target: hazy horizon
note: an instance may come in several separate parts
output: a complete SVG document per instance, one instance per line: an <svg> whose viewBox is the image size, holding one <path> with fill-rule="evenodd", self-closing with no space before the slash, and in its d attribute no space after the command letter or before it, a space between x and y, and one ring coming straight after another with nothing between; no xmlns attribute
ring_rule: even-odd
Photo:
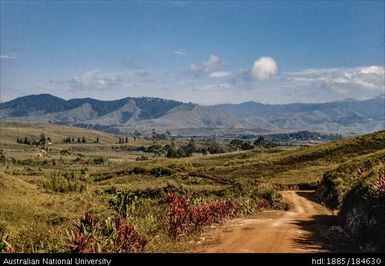
<svg viewBox="0 0 385 266"><path fill-rule="evenodd" d="M194 102L176 100L171 98L166 98L151 96L139 96L135 97L131 96L124 96L120 98L106 99L102 99L95 97L85 96L87 97L61 97L53 94L47 93L39 93L35 94L33 93L28 95L20 96L4 101L0 99L0 103L3 103L14 100L18 98L29 96L37 96L46 94L51 96L58 97L67 101L77 99L83 99L90 98L95 100L104 101L114 101L126 98L156 98L173 101L178 101L184 103L189 103L196 104L204 106L210 106L226 104L240 104L249 102L253 102L268 105L281 105L281 104L264 103L258 102L254 100L235 102L222 102L210 104L202 104ZM350 98L348 97L344 99L331 101L315 102L291 102L283 104L282 105L289 104L318 104L334 102L353 101L361 101L370 100L378 98L384 98L385 100L385 94L381 93L379 95L365 99L360 99Z"/></svg>
<svg viewBox="0 0 385 266"><path fill-rule="evenodd" d="M384 71L384 1L326 2L285 1L231 2L182 2L176 1L160 2L38 1L1 1L1 84L0 100L4 102L24 95L47 93L66 99L91 97L102 100L110 100L128 97L155 97L207 105L253 101L268 104L332 102L352 98L359 100L375 98L385 92Z"/></svg>

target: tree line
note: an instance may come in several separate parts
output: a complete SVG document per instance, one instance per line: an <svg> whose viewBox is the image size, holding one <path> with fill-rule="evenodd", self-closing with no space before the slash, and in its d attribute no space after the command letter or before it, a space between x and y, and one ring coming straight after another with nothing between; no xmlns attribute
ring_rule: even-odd
<svg viewBox="0 0 385 266"><path fill-rule="evenodd" d="M50 144L51 143L51 139L50 137L46 137L45 134L41 134L38 138L29 138L25 136L26 137L20 137L18 136L16 141L17 141L18 144L35 145L37 146L42 145Z"/></svg>
<svg viewBox="0 0 385 266"><path fill-rule="evenodd" d="M64 138L62 142L66 144L78 143L82 143L83 144L87 143L87 141L85 137L84 136L82 137L76 137L78 138L72 137L68 137ZM99 137L97 137L95 141L92 143L99 143Z"/></svg>

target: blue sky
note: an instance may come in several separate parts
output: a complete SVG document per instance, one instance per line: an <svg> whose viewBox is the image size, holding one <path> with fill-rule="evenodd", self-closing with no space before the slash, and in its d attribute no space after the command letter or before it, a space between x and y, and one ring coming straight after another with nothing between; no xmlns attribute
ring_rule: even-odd
<svg viewBox="0 0 385 266"><path fill-rule="evenodd" d="M236 103L250 100L266 103L321 102L350 98L367 99L384 93L384 1L222 1L183 2L139 1L5 1L1 0L1 102L27 94L50 93L64 98L89 97L101 99L115 99L130 96L153 96L206 104L230 102Z"/></svg>

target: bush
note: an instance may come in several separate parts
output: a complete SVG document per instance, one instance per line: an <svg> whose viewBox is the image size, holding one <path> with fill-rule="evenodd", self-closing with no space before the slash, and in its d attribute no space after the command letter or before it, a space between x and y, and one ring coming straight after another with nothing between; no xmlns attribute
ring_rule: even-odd
<svg viewBox="0 0 385 266"><path fill-rule="evenodd" d="M144 174L146 173L146 169L145 169L142 167L134 167L132 171L131 172L135 174Z"/></svg>
<svg viewBox="0 0 385 266"><path fill-rule="evenodd" d="M138 198L136 193L128 191L129 192L116 192L114 199L109 203L112 207L120 216L128 218L131 213L135 208L135 202Z"/></svg>
<svg viewBox="0 0 385 266"><path fill-rule="evenodd" d="M375 183L374 187L376 192L378 193L380 198L385 198L385 173L379 173L378 179Z"/></svg>
<svg viewBox="0 0 385 266"><path fill-rule="evenodd" d="M146 156L142 154L143 155L138 156L136 159L136 161L145 161L150 159Z"/></svg>
<svg viewBox="0 0 385 266"><path fill-rule="evenodd" d="M158 166L159 167L155 167L150 170L150 174L156 177L164 176L168 176L172 175L172 170L170 168L166 167Z"/></svg>
<svg viewBox="0 0 385 266"><path fill-rule="evenodd" d="M121 253L142 252L147 243L147 239L139 233L135 225L128 224L126 220L120 217L107 218L103 223L94 219L90 213L85 213L74 225L74 229L68 233L68 246L70 247L70 251L76 253Z"/></svg>
<svg viewBox="0 0 385 266"><path fill-rule="evenodd" d="M95 158L93 158L93 163L96 165L104 164L107 160L105 157L99 156Z"/></svg>
<svg viewBox="0 0 385 266"><path fill-rule="evenodd" d="M219 144L215 142L213 142L208 145L207 149L210 154L216 154L223 153L227 152L227 150Z"/></svg>
<svg viewBox="0 0 385 266"><path fill-rule="evenodd" d="M50 181L44 182L43 185L44 188L47 189L57 192L63 193L74 192L83 192L86 188L85 184L76 180L71 180L61 176L53 176Z"/></svg>
<svg viewBox="0 0 385 266"><path fill-rule="evenodd" d="M6 162L6 158L3 153L3 151L4 150L0 149L0 163L5 163Z"/></svg>
<svg viewBox="0 0 385 266"><path fill-rule="evenodd" d="M24 165L32 165L33 164L33 160L31 159L23 159L25 160L20 160L16 161L19 163L17 164Z"/></svg>
<svg viewBox="0 0 385 266"><path fill-rule="evenodd" d="M203 226L221 222L222 220L236 216L239 211L239 207L236 203L224 200L196 205L190 206L186 195L181 196L175 193L168 193L166 199L167 205L165 218L164 218L166 230L171 237L175 238L179 235L184 234L190 234L202 231Z"/></svg>
<svg viewBox="0 0 385 266"><path fill-rule="evenodd" d="M385 200L383 196L366 184L360 183L348 192L344 198L338 216L342 225L356 243L360 243L360 245L363 249L364 252L372 251L381 252L385 252L385 226L384 228L385 220Z"/></svg>
<svg viewBox="0 0 385 266"><path fill-rule="evenodd" d="M236 180L236 181L232 183L230 191L234 194L235 197L241 197L243 196L250 197L253 192L255 189L252 183L247 181L240 180Z"/></svg>

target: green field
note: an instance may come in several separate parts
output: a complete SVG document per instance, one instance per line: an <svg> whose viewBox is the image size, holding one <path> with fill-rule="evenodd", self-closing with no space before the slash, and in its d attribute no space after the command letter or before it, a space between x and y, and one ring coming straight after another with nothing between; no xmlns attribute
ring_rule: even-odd
<svg viewBox="0 0 385 266"><path fill-rule="evenodd" d="M207 203L214 203L224 199L237 204L237 215L247 215L263 208L287 208L275 190L308 187L316 187L332 208L339 208L343 203L345 195L357 185L363 176L362 172L370 173L371 179L365 179L369 183L376 179L374 172L382 169L385 156L385 131L309 147L256 147L252 150L203 155L196 153L186 158L166 158L162 153L142 151L138 148L154 146L154 140L128 138L127 143L119 144L119 138L126 137L86 129L48 124L27 124L0 122L0 148L4 157L0 158L0 199L1 245L2 251L36 252L61 252L72 251L74 224L80 216L89 211L95 219L105 230L113 217L122 217L131 225L135 225L135 232L146 238L146 243L140 251L150 252L185 251L192 247L200 230L184 232L176 235L170 234L170 225L165 224L165 197L170 191L186 195L191 206ZM110 234L95 228L84 252L111 252L138 251L114 246L111 241L119 232L113 225ZM17 138L38 138L42 134L50 138L52 143L44 145L29 145L16 143ZM172 144L177 147L185 145L188 141L177 140ZM171 143L168 140L158 140L155 145L163 146ZM75 143L62 143L66 137L74 137ZM76 139L85 137L87 143L77 143ZM195 143L199 148L207 144L203 141Z"/></svg>

